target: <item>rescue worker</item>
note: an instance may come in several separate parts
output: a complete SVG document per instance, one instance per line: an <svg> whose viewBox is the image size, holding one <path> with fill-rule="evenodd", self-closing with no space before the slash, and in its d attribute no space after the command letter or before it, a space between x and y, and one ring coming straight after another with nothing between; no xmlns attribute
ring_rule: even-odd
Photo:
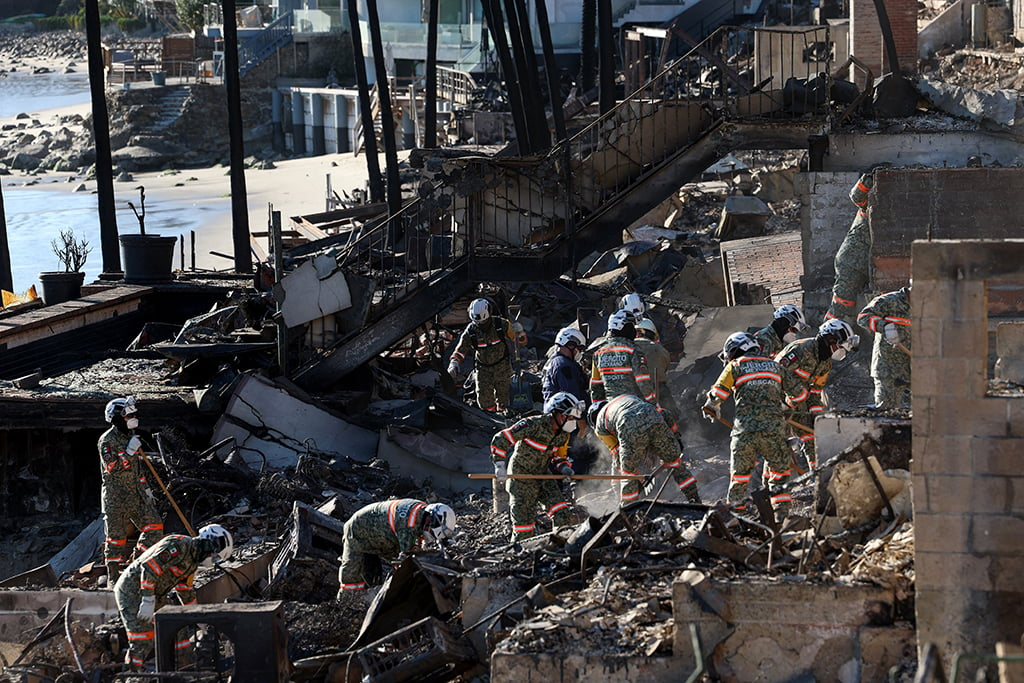
<svg viewBox="0 0 1024 683"><path fill-rule="evenodd" d="M636 337L634 341L637 347L642 353L646 362L651 380L655 390L655 401L661 409L665 420L671 428L673 433L678 433L677 420L679 414L679 409L669 388L667 378L668 372L671 366L671 358L668 351L660 342L660 338L656 326L650 318L644 318L635 323Z"/></svg>
<svg viewBox="0 0 1024 683"><path fill-rule="evenodd" d="M522 479L511 478L507 475L548 474L550 470L569 478L575 473L566 452L570 434L577 431L579 419L583 417L584 403L568 392L557 392L544 402L543 414L524 418L508 428L496 433L491 442L491 458L494 466L496 486L506 488L509 494L513 536L516 541L532 537L535 531L536 509L538 504L542 505L556 528L566 525L572 521L569 504L565 499L555 480Z"/></svg>
<svg viewBox="0 0 1024 683"><path fill-rule="evenodd" d="M569 393L585 403L589 400L588 391L588 378L580 363L586 348L586 338L582 332L572 327L565 327L560 330L556 336L552 354L542 369L542 396L546 402L553 394L564 391Z"/></svg>
<svg viewBox="0 0 1024 683"><path fill-rule="evenodd" d="M472 354L475 371L475 393L478 407L489 412L506 412L509 406L514 346L520 342L512 324L508 320L492 314L490 302L479 297L470 303L468 309L470 321L460 336L449 363L448 372L454 379L458 376L460 364Z"/></svg>
<svg viewBox="0 0 1024 683"><path fill-rule="evenodd" d="M639 321L646 317L647 308L645 303L638 293L629 293L622 297L620 301L619 310L624 310L628 313L633 316L634 321Z"/></svg>
<svg viewBox="0 0 1024 683"><path fill-rule="evenodd" d="M774 357L786 345L796 340L800 334L810 329L800 308L791 304L784 304L774 310L772 324L754 333L753 337L761 349L761 356Z"/></svg>
<svg viewBox="0 0 1024 683"><path fill-rule="evenodd" d="M910 360L911 338L910 309L911 286L877 296L861 311L857 319L859 324L874 333L870 373L873 379L875 406L881 409L898 409L903 407L905 401L909 401L911 372Z"/></svg>
<svg viewBox="0 0 1024 683"><path fill-rule="evenodd" d="M114 585L125 563L129 562L127 543L129 532L134 529L140 533L136 546L135 555L140 554L159 540L164 534L163 523L155 504L154 496L147 483L146 470L141 455L141 439L134 431L139 424L136 400L133 395L108 401L104 411L105 420L110 426L99 438L98 447L101 470L101 506L104 520L105 534L104 558L110 587Z"/></svg>
<svg viewBox="0 0 1024 683"><path fill-rule="evenodd" d="M701 503L696 480L684 463L680 446L658 407L632 394L624 394L609 400L594 402L587 411L588 421L598 437L607 445L621 474L630 475L642 474L639 470L645 458L656 458L670 470L678 488L690 502ZM636 479L623 480L620 495L620 504L627 504L638 499L640 492L640 482Z"/></svg>
<svg viewBox="0 0 1024 683"><path fill-rule="evenodd" d="M849 193L850 198L857 207L857 213L834 258L835 277L832 298L825 320L836 318L852 323L855 316L857 298L869 281L869 268L871 241L868 219L867 207L869 194L873 186L873 172L868 172L863 174Z"/></svg>
<svg viewBox="0 0 1024 683"><path fill-rule="evenodd" d="M345 522L343 530L343 550L339 572L339 598L344 592L365 590L370 586L380 585L383 581L381 563L382 559L396 566L414 551L422 549L424 543L436 544L441 551L454 535L457 523L456 515L450 506L442 503L428 503L414 499L397 499L367 505L358 510Z"/></svg>
<svg viewBox="0 0 1024 683"><path fill-rule="evenodd" d="M186 605L197 603L193 586L194 574L199 566L210 567L229 558L233 549L233 540L229 531L221 525L211 524L201 528L196 537L174 534L164 537L129 564L117 582L114 591L119 615L127 633L129 648L126 659L132 670L139 671L150 654L154 643L154 613L163 604L169 592L173 589L180 603ZM182 649L189 644L188 640L177 643L177 649Z"/></svg>
<svg viewBox="0 0 1024 683"><path fill-rule="evenodd" d="M591 401L609 400L623 394L631 394L636 395L652 403L656 401L656 393L642 353L635 344L636 330L632 315L622 309L609 316L607 336L594 353L590 383Z"/></svg>
<svg viewBox="0 0 1024 683"><path fill-rule="evenodd" d="M801 426L797 434L801 441L807 464L813 469L817 464L814 436L814 419L825 411L823 391L834 361L843 360L849 352L856 351L859 345L859 338L847 322L833 318L822 323L815 337L797 340L787 345L775 358L783 370L783 383L786 394L786 402L794 411L791 420Z"/></svg>
<svg viewBox="0 0 1024 683"><path fill-rule="evenodd" d="M703 408L704 415L711 421L721 420L721 404L732 396L735 402L735 416L731 432L730 455L730 480L727 499L737 509L745 509L750 479L760 457L766 461L765 477L767 481L772 505L777 508L792 503L791 495L780 488L790 478L792 453L786 441L783 411L783 375L781 367L771 356L764 353L755 339L745 332L737 332L726 338L721 357L726 366L708 393Z"/></svg>

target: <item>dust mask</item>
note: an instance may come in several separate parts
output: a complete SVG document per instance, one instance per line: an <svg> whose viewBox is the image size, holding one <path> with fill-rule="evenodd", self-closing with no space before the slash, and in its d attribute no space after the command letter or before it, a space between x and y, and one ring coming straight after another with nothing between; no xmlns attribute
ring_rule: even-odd
<svg viewBox="0 0 1024 683"><path fill-rule="evenodd" d="M832 352L831 359L835 361L841 361L846 358L847 353L847 349L841 346Z"/></svg>
<svg viewBox="0 0 1024 683"><path fill-rule="evenodd" d="M785 345L791 343L797 339L797 334L791 330L783 334L782 340Z"/></svg>
<svg viewBox="0 0 1024 683"><path fill-rule="evenodd" d="M573 360L578 363L581 361L584 353L582 349L577 348L573 350Z"/></svg>
<svg viewBox="0 0 1024 683"><path fill-rule="evenodd" d="M577 425L575 419L568 419L562 424L561 429L563 432L570 433L576 431Z"/></svg>
<svg viewBox="0 0 1024 683"><path fill-rule="evenodd" d="M138 428L139 422L138 418L134 417L130 417L125 419L125 425L127 429L132 430Z"/></svg>

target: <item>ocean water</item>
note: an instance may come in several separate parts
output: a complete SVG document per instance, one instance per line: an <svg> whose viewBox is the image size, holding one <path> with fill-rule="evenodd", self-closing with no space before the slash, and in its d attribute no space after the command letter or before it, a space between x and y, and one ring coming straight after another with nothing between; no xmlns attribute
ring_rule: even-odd
<svg viewBox="0 0 1024 683"><path fill-rule="evenodd" d="M51 247L51 242L62 230L73 229L77 237L87 239L92 250L85 264L86 282L94 281L103 268L99 234L99 220L97 194L71 191L79 183L64 183L44 189L24 186L29 177L17 174L1 177L14 291L20 293L34 284L38 287L38 272L60 270L60 264ZM14 116L22 112L31 114L90 102L88 74L34 74L14 72L0 78L0 118ZM147 196L146 232L168 236L186 235L186 260L189 252L188 233L206 225L217 212L191 206L187 208ZM138 226L137 220L126 202L139 200L134 184L115 184L117 224L120 233L136 234ZM179 251L175 252L174 268L180 267Z"/></svg>
<svg viewBox="0 0 1024 683"><path fill-rule="evenodd" d="M80 66L82 73L65 74L61 73L33 74L27 71L6 72L0 79L0 118L10 117L22 113L32 114L49 110L90 102L88 73L85 73L86 66L83 62Z"/></svg>

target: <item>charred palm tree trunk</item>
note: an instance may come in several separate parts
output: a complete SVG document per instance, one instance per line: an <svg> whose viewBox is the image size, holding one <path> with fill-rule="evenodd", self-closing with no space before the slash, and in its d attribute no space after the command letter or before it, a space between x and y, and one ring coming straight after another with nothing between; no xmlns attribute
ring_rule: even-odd
<svg viewBox="0 0 1024 683"><path fill-rule="evenodd" d="M511 54L505 30L504 16L501 10L500 0L481 0L488 28L493 37L501 68L516 133L519 153L525 155L533 151L522 98L522 91L519 84L519 78Z"/></svg>
<svg viewBox="0 0 1024 683"><path fill-rule="evenodd" d="M545 0L535 0L535 4L538 26L542 44L549 98L556 137L559 142L567 137L563 112L559 71L556 65Z"/></svg>
<svg viewBox="0 0 1024 683"><path fill-rule="evenodd" d="M424 135L424 147L429 149L437 146L437 108L436 104L437 60L437 40L439 0L428 0L428 26L425 94ZM417 106L414 101L412 106Z"/></svg>
<svg viewBox="0 0 1024 683"><path fill-rule="evenodd" d="M366 3L379 97L382 125L382 137L385 150L385 170L387 190L387 200L389 216L396 215L402 206L401 189L398 167L394 120L390 95L389 78L387 73L376 0L367 0ZM396 225L392 232L392 246L403 237L401 225Z"/></svg>
<svg viewBox="0 0 1024 683"><path fill-rule="evenodd" d="M0 186L0 289L14 292L8 236L7 231L5 208L3 201L2 186Z"/></svg>
<svg viewBox="0 0 1024 683"><path fill-rule="evenodd" d="M346 3L349 19L353 52L354 67L359 95L360 114L364 141L364 149L367 166L370 202L383 202L385 197L384 186L379 164L377 145L366 70L365 56L363 50L357 3L356 0L347 0Z"/></svg>
<svg viewBox="0 0 1024 683"><path fill-rule="evenodd" d="M230 179L232 211L232 233L234 253L234 265L236 273L249 273L253 270L248 218L247 195L244 171L244 145L241 106L237 30L234 0L222 0L224 29L224 67L227 96L229 136Z"/></svg>
<svg viewBox="0 0 1024 683"><path fill-rule="evenodd" d="M597 0L582 0L582 13L580 63L580 94L588 92L594 88L595 82L595 42L597 6Z"/></svg>
<svg viewBox="0 0 1024 683"><path fill-rule="evenodd" d="M96 174L103 275L110 279L118 279L122 273L116 218L108 116L105 97L105 84L98 0L85 0L85 16L92 113L96 151Z"/></svg>
<svg viewBox="0 0 1024 683"><path fill-rule="evenodd" d="M598 29L599 61L599 110L602 115L614 107L616 102L615 85L615 47L611 4L611 0L598 0Z"/></svg>
<svg viewBox="0 0 1024 683"><path fill-rule="evenodd" d="M548 127L538 85L538 71L535 53L530 32L529 22L523 0L505 0L505 4L512 44L523 102L525 118L530 128L530 137L533 151L538 151L550 146L550 131Z"/></svg>

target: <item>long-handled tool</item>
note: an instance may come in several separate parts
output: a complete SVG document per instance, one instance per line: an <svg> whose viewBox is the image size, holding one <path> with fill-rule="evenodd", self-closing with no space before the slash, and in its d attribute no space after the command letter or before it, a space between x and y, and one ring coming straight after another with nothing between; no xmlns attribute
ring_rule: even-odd
<svg viewBox="0 0 1024 683"><path fill-rule="evenodd" d="M729 421L723 418L712 410L706 407L702 407L702 412L707 415L712 416L719 422L731 430L733 428L733 424Z"/></svg>
<svg viewBox="0 0 1024 683"><path fill-rule="evenodd" d="M572 475L568 476L557 474L509 474L504 476L510 479L521 479L544 480L548 479L557 480L571 479L572 480L612 480L645 479L645 475ZM492 473L470 473L467 478L474 479L495 479L496 475Z"/></svg>
<svg viewBox="0 0 1024 683"><path fill-rule="evenodd" d="M913 358L911 350L906 347L902 342L897 342L896 347L903 352L909 357Z"/></svg>
<svg viewBox="0 0 1024 683"><path fill-rule="evenodd" d="M147 465L154 478L171 504L185 528L191 536L195 536L196 532L174 499L157 472L149 458L141 448L138 452Z"/></svg>

